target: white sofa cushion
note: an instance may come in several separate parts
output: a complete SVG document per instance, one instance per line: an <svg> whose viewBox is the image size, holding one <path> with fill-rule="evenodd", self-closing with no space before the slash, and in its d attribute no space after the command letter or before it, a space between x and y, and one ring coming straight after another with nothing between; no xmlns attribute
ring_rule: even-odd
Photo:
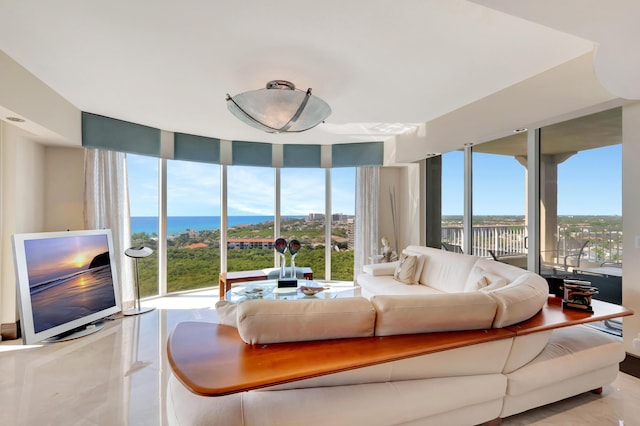
<svg viewBox="0 0 640 426"><path fill-rule="evenodd" d="M548 330L517 336L513 340L513 344L504 367L503 373L507 374L512 372L523 366L540 354L548 342L553 331Z"/></svg>
<svg viewBox="0 0 640 426"><path fill-rule="evenodd" d="M392 276L399 262L400 261L391 262L372 264L368 264L363 266L363 271L368 274L372 276L386 276L384 275Z"/></svg>
<svg viewBox="0 0 640 426"><path fill-rule="evenodd" d="M567 380L575 376L585 375L595 370L621 362L625 356L623 344L619 338L594 330L581 325L554 330L547 344L539 355L530 362L507 375L509 383L507 391L507 395L519 395L553 384L562 386L562 380ZM565 362L558 362L561 358Z"/></svg>
<svg viewBox="0 0 640 426"><path fill-rule="evenodd" d="M408 246L406 250L418 253L426 257L419 282L442 292L454 293L463 291L469 274L478 258L473 256L449 252L429 247L419 246Z"/></svg>
<svg viewBox="0 0 640 426"><path fill-rule="evenodd" d="M497 311L492 328L500 328L509 326L526 320L534 316L545 304L549 295L548 285L544 278L531 272L526 271L511 283L501 288L485 292L497 302Z"/></svg>
<svg viewBox="0 0 640 426"><path fill-rule="evenodd" d="M369 301L361 296L351 298L290 300L247 300L238 304L237 311L238 331L243 341L250 344L266 344L271 343L333 339L353 337L365 337L373 335L376 316L375 310Z"/></svg>
<svg viewBox="0 0 640 426"><path fill-rule="evenodd" d="M488 374L453 377L398 381L355 385L335 386L265 392L253 391L241 393L243 413L232 419L242 418L244 425L293 425L316 426L339 425L449 425L476 424L496 418L499 414L506 385L506 378L500 374ZM211 404L213 412L218 402L214 400ZM234 426L239 423L226 423Z"/></svg>
<svg viewBox="0 0 640 426"><path fill-rule="evenodd" d="M503 287L508 284L508 280L497 273L485 270L483 267L476 264L471 270L468 277L464 288L464 292L483 291L488 291Z"/></svg>
<svg viewBox="0 0 640 426"><path fill-rule="evenodd" d="M380 336L472 329L483 329L490 328L496 313L496 303L490 296L481 292L470 293L418 295L381 295L372 297L371 301L377 312L375 331L375 335Z"/></svg>
<svg viewBox="0 0 640 426"><path fill-rule="evenodd" d="M490 374L501 373L511 348L512 338L503 339L487 342L402 359L315 377L307 379L298 380L268 387L263 389L264 391L336 386L382 382L390 382L421 379ZM470 362L470 360L482 360L482 362Z"/></svg>
<svg viewBox="0 0 640 426"><path fill-rule="evenodd" d="M370 298L376 295L408 295L441 294L443 292L424 285L408 285L395 280L392 275L386 276L375 276L375 277L365 273L366 274L360 274L357 278L357 283L361 288L361 296L371 299Z"/></svg>
<svg viewBox="0 0 640 426"><path fill-rule="evenodd" d="M218 318L218 323L221 324L231 326L237 328L237 303L230 302L225 300L220 300L216 303L215 307Z"/></svg>

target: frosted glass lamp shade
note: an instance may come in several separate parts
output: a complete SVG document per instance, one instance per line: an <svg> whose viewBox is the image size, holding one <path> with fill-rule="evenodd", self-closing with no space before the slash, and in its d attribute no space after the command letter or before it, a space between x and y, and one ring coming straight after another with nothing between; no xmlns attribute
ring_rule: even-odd
<svg viewBox="0 0 640 426"><path fill-rule="evenodd" d="M295 89L294 84L283 80L275 80L267 83L266 88L242 93L232 97L227 94L227 107L238 119L255 128L272 133L299 132L309 130L324 121L331 113L331 109L325 101L312 95L310 88L306 92Z"/></svg>

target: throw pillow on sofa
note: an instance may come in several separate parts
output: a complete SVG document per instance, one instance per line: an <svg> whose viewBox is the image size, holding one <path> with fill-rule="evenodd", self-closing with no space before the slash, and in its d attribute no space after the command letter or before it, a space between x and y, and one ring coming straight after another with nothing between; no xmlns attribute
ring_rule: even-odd
<svg viewBox="0 0 640 426"><path fill-rule="evenodd" d="M418 261L418 257L409 255L402 253L400 257L399 262L394 273L394 279L395 279L406 284L416 284L416 270Z"/></svg>
<svg viewBox="0 0 640 426"><path fill-rule="evenodd" d="M409 256L416 256L417 258L416 266L414 276L413 283L416 284L420 282L420 278L425 264L427 259L427 257L418 252L415 252L407 249L403 249L402 254Z"/></svg>

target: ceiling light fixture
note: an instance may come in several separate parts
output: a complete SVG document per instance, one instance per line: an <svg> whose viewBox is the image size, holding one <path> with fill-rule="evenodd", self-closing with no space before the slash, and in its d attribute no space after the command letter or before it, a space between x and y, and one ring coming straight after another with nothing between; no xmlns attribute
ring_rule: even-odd
<svg viewBox="0 0 640 426"><path fill-rule="evenodd" d="M517 128L519 129L515 129L514 128L513 133L520 133L525 132L529 129L525 128Z"/></svg>
<svg viewBox="0 0 640 426"><path fill-rule="evenodd" d="M21 123L25 122L25 120L21 118L17 117L10 116L5 118L9 121Z"/></svg>
<svg viewBox="0 0 640 426"><path fill-rule="evenodd" d="M232 97L228 93L226 98L228 108L238 119L255 128L271 133L301 132L311 129L324 121L331 113L331 109L325 101L312 95L310 87L306 92L295 88L293 83L283 80L274 80L266 83L266 88L245 92Z"/></svg>

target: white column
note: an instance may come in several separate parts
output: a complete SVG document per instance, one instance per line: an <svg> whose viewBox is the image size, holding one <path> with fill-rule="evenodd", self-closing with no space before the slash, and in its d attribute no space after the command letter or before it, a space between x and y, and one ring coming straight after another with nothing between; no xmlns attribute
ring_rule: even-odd
<svg viewBox="0 0 640 426"><path fill-rule="evenodd" d="M472 175L472 146L469 144L464 147L464 204L463 227L463 240L462 242L463 252L467 254L474 254L472 251L473 236L472 225L472 182L473 184Z"/></svg>
<svg viewBox="0 0 640 426"><path fill-rule="evenodd" d="M540 149L540 128L528 130L527 147L527 174L528 178L527 189L528 200L527 213L527 228L528 240L527 269L534 272L538 272L540 267L540 259L539 255L540 249L539 220L540 205L539 201L540 197L540 188L539 181L540 173L539 169Z"/></svg>
<svg viewBox="0 0 640 426"><path fill-rule="evenodd" d="M623 247L624 251L622 287L622 299L625 306L635 311L636 315L623 318L623 335L625 351L636 356L640 356L640 315L636 314L640 311L640 269L640 197L638 197L638 184L640 177L640 103L622 106L622 200L623 228Z"/></svg>

